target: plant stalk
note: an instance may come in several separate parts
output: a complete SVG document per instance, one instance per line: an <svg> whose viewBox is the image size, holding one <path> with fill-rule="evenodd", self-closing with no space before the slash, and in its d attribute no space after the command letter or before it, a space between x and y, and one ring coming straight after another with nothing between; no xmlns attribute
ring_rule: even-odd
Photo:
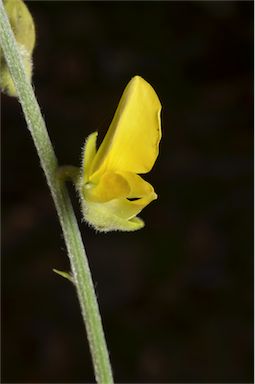
<svg viewBox="0 0 255 384"><path fill-rule="evenodd" d="M46 177L56 208L62 228L70 262L73 277L77 292L82 314L86 329L97 383L104 384L109 384L113 383L112 372L100 315L91 275L85 251L79 229L67 189L63 181L57 177L58 163L37 101L32 86L26 76L24 68L10 24L3 5L2 0L0 0L0 43L9 69L14 82L29 130L31 134L40 159L40 162Z"/></svg>

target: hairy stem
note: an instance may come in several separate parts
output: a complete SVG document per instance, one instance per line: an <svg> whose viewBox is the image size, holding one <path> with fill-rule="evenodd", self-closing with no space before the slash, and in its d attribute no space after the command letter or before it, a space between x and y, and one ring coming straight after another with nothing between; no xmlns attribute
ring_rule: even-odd
<svg viewBox="0 0 255 384"><path fill-rule="evenodd" d="M83 318L85 324L97 382L100 383L113 383L112 373L99 310L88 263L85 251L78 226L67 190L65 185L57 175L58 163L37 101L32 87L26 76L23 65L12 30L3 5L2 0L0 0L0 41L8 67L12 76L19 98L27 124L31 134L40 159L41 165L45 174L56 208L62 228L70 262L74 281L77 291Z"/></svg>

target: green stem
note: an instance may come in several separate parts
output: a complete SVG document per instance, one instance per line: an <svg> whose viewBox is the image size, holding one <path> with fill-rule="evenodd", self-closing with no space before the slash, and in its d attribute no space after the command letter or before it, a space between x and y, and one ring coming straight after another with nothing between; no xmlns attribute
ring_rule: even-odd
<svg viewBox="0 0 255 384"><path fill-rule="evenodd" d="M57 177L64 182L69 181L73 182L74 186L76 186L81 175L80 170L78 167L67 165L69 166L60 166L57 171Z"/></svg>
<svg viewBox="0 0 255 384"><path fill-rule="evenodd" d="M113 383L112 373L99 310L88 263L78 226L67 190L64 183L56 175L58 165L56 157L37 101L32 86L26 77L23 65L10 24L3 6L2 0L0 0L0 42L11 74L17 91L27 124L33 139L55 204L63 232L66 245L70 261L74 282L76 286L82 314L86 329L95 372L96 380L99 383Z"/></svg>

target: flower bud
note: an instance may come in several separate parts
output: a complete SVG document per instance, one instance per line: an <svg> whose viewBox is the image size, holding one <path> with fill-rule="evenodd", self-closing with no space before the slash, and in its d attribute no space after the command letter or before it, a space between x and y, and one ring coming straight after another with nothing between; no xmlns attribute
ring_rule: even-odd
<svg viewBox="0 0 255 384"><path fill-rule="evenodd" d="M4 0L3 3L11 25L22 59L26 75L31 82L32 72L32 53L34 48L36 35L35 34L35 28L34 24L33 19L27 7L22 0ZM10 73L1 48L0 49L0 87L2 91L6 93L10 96L17 96L16 90Z"/></svg>

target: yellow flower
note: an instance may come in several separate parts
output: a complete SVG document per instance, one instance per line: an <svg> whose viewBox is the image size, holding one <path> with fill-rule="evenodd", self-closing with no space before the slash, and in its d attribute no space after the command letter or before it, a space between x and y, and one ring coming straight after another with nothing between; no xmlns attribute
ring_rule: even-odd
<svg viewBox="0 0 255 384"><path fill-rule="evenodd" d="M144 223L140 218L136 217L139 212L153 200L158 198L152 186L137 174L148 173L152 168L158 155L161 136L160 116L161 104L153 88L142 77L134 76L125 89L105 138L97 151L96 146L97 132L92 133L86 140L83 157L82 174L78 184L82 207L85 220L97 230L106 232L115 230L132 231L143 227Z"/></svg>

